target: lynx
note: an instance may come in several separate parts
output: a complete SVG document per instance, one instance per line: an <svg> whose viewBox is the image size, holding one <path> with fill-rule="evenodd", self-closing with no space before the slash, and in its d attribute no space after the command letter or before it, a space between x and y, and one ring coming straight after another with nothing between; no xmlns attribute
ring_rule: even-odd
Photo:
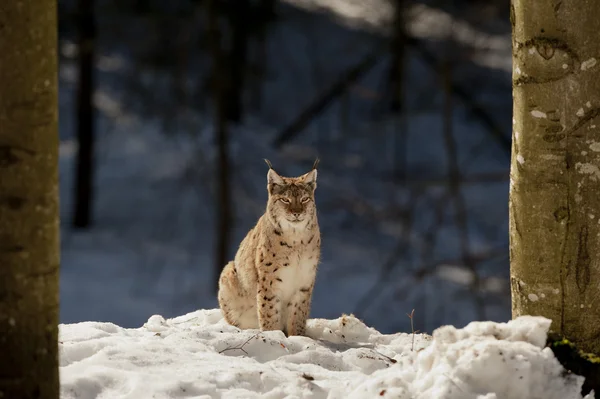
<svg viewBox="0 0 600 399"><path fill-rule="evenodd" d="M230 324L242 329L281 330L286 335L305 335L306 321L310 311L311 301L320 254L321 243L315 201L318 158L315 162L311 171L299 177L284 177L275 172L270 162L264 159L268 166L267 181L268 198L266 211L242 241L234 259L226 265L221 274L219 281L218 301L225 319Z"/></svg>

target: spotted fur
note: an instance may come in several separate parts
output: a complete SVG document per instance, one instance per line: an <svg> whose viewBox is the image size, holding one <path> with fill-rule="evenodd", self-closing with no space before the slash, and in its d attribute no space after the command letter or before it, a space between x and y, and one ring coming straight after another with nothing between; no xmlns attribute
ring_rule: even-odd
<svg viewBox="0 0 600 399"><path fill-rule="evenodd" d="M276 173L267 161L270 167L267 176L268 203L265 212L260 218L254 228L250 230L240 245L234 260L227 264L220 276L218 298L220 307L227 323L243 329L280 330L287 335L304 335L320 256L320 248L321 242L314 195L316 190L317 162L311 171L299 177L283 177Z"/></svg>

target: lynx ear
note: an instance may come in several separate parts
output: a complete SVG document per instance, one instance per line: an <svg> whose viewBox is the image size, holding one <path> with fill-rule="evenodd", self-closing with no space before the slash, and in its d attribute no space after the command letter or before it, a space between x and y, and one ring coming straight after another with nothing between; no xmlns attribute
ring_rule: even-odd
<svg viewBox="0 0 600 399"><path fill-rule="evenodd" d="M313 187L316 188L317 172L317 167L321 159L317 158L316 158L311 171L306 174L305 174L303 179L306 184L310 184L315 186Z"/></svg>
<svg viewBox="0 0 600 399"><path fill-rule="evenodd" d="M303 179L304 183L309 184L316 184L317 176L317 171L318 170L314 169L304 175Z"/></svg>
<svg viewBox="0 0 600 399"><path fill-rule="evenodd" d="M274 169L270 168L267 174L267 180L268 184L272 184L283 185L284 183L283 178L274 171Z"/></svg>

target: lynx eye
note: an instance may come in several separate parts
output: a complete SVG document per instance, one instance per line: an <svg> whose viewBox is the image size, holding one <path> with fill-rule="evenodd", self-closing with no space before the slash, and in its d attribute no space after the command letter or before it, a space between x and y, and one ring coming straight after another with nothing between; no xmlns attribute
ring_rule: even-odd
<svg viewBox="0 0 600 399"><path fill-rule="evenodd" d="M281 199L279 200L285 204L289 204L290 202L290 200L286 198L280 198Z"/></svg>
<svg viewBox="0 0 600 399"><path fill-rule="evenodd" d="M306 203L310 201L310 198L309 197L306 197L302 198L301 202L304 203Z"/></svg>

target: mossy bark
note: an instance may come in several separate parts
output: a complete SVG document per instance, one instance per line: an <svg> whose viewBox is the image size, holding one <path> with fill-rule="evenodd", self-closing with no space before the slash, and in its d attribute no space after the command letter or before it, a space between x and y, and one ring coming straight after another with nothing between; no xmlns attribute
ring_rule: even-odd
<svg viewBox="0 0 600 399"><path fill-rule="evenodd" d="M598 28L597 17L600 13L600 2L590 0L574 2L551 0L513 0L511 6L511 20L513 28L513 86L514 110L510 192L510 228L511 284L513 317L525 314L545 316L553 320L551 329L575 343L586 352L600 353L600 222L600 99L600 41L596 40Z"/></svg>
<svg viewBox="0 0 600 399"><path fill-rule="evenodd" d="M58 199L57 57L57 33L56 0L0 1L0 398L36 398L53 399L59 396L58 366L57 361L59 250Z"/></svg>
<svg viewBox="0 0 600 399"><path fill-rule="evenodd" d="M584 352L580 350L571 342L561 337L557 334L549 334L547 341L547 346L550 347L558 361L562 364L565 369L586 378L582 387L582 395L584 396L594 390L595 398L600 398L600 357L594 354Z"/></svg>

